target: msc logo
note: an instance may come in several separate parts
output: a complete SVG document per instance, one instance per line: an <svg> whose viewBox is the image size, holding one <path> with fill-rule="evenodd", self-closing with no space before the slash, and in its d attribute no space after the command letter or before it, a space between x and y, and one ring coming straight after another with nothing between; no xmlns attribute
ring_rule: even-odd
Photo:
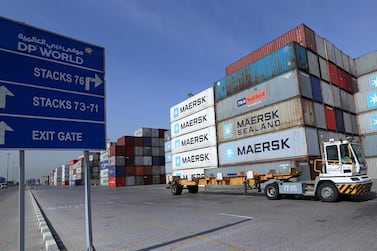
<svg viewBox="0 0 377 251"><path fill-rule="evenodd" d="M371 92L367 94L368 109L369 108L376 108L377 106L377 92Z"/></svg>
<svg viewBox="0 0 377 251"><path fill-rule="evenodd" d="M377 116L372 116L371 119L371 124L372 130L377 131Z"/></svg>
<svg viewBox="0 0 377 251"><path fill-rule="evenodd" d="M177 107L176 106L173 110L173 114L174 118L177 118L179 115L179 108Z"/></svg>
<svg viewBox="0 0 377 251"><path fill-rule="evenodd" d="M373 75L375 76L371 76L369 79L370 88L373 89L373 88L377 88L377 75Z"/></svg>
<svg viewBox="0 0 377 251"><path fill-rule="evenodd" d="M233 145L229 146L228 146L224 149L225 153L224 151L225 159L229 161L236 159L235 158L235 150Z"/></svg>
<svg viewBox="0 0 377 251"><path fill-rule="evenodd" d="M232 138L233 136L233 125L231 124L227 124L223 126L223 134L224 138Z"/></svg>

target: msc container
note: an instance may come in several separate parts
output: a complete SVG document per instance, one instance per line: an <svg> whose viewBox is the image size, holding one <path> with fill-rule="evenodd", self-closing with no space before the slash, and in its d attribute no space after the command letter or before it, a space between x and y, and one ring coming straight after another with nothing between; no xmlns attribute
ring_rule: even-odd
<svg viewBox="0 0 377 251"><path fill-rule="evenodd" d="M377 109L377 88L367 91L359 92L354 95L355 101L356 111L357 115L359 113L370 111Z"/></svg>
<svg viewBox="0 0 377 251"><path fill-rule="evenodd" d="M366 160L368 168L368 174L369 178L373 179L377 179L377 157L371 158L366 158Z"/></svg>
<svg viewBox="0 0 377 251"><path fill-rule="evenodd" d="M316 125L317 128L321 128L325 129L327 128L326 123L326 119L325 115L323 111L324 111L324 105L320 103L314 102L314 111L315 115Z"/></svg>
<svg viewBox="0 0 377 251"><path fill-rule="evenodd" d="M374 71L374 72L358 77L357 82L358 91L362 92L377 88L377 71Z"/></svg>
<svg viewBox="0 0 377 251"><path fill-rule="evenodd" d="M307 51L308 60L309 72L311 74L317 77L320 77L320 71L319 67L318 56L312 52L311 51Z"/></svg>
<svg viewBox="0 0 377 251"><path fill-rule="evenodd" d="M226 166L244 163L267 161L277 159L285 159L303 157L309 155L318 155L319 152L317 138L318 138L317 133L315 128L298 127L256 136L219 144L219 166ZM310 141L310 145L306 143Z"/></svg>
<svg viewBox="0 0 377 251"><path fill-rule="evenodd" d="M326 120L326 123L327 129L336 131L337 128L336 125L335 111L333 107L330 107L325 105L324 107L324 111Z"/></svg>
<svg viewBox="0 0 377 251"><path fill-rule="evenodd" d="M280 36L268 43L256 50L245 56L237 61L226 67L226 75L229 75L246 66L269 54L278 49L292 42L296 42L302 46L311 50L315 52L316 50L316 40L314 31L312 30L303 23L284 34Z"/></svg>
<svg viewBox="0 0 377 251"><path fill-rule="evenodd" d="M320 56L319 58L319 65L320 69L321 79L326 80L328 82L330 82L329 74L328 69L327 61L323 59Z"/></svg>
<svg viewBox="0 0 377 251"><path fill-rule="evenodd" d="M222 100L216 103L216 118L218 122L238 115L280 102L300 95L300 86L299 75L302 75L301 72L294 70L251 88L245 90L239 93Z"/></svg>
<svg viewBox="0 0 377 251"><path fill-rule="evenodd" d="M323 103L332 106L334 106L334 99L332 91L331 85L324 81L322 81L320 82L322 95L323 99Z"/></svg>
<svg viewBox="0 0 377 251"><path fill-rule="evenodd" d="M217 123L218 141L220 143L240 139L257 135L285 129L287 128L306 125L315 126L315 117L314 113L313 102L305 99L295 98L290 100L273 105L254 111L243 114Z"/></svg>
<svg viewBox="0 0 377 251"><path fill-rule="evenodd" d="M213 146L216 146L217 142L216 137L216 128L215 126L211 126L206 128L179 136L173 139L172 141L171 150L172 154L187 151Z"/></svg>
<svg viewBox="0 0 377 251"><path fill-rule="evenodd" d="M360 135L368 134L372 134L373 133L377 134L377 109L374 111L372 111L364 113L357 115L357 119L359 127L359 131Z"/></svg>
<svg viewBox="0 0 377 251"><path fill-rule="evenodd" d="M198 130L215 125L215 110L213 106L208 108L207 108L198 112L185 117L172 123L171 125L172 141L173 141L175 137Z"/></svg>
<svg viewBox="0 0 377 251"><path fill-rule="evenodd" d="M364 154L365 157L377 157L377 134L368 134L370 135L365 135L361 136L361 141Z"/></svg>
<svg viewBox="0 0 377 251"><path fill-rule="evenodd" d="M214 105L214 92L213 87L211 87L195 95L176 105L170 108L170 122L173 122L183 118L187 116Z"/></svg>
<svg viewBox="0 0 377 251"><path fill-rule="evenodd" d="M190 151L183 152L175 154L172 154L172 169L175 170L179 169L200 168L204 168L213 167L217 166L218 161L217 152L217 147L215 146L211 146L213 147L208 147Z"/></svg>
<svg viewBox="0 0 377 251"><path fill-rule="evenodd" d="M321 102L321 103L323 102L321 90L320 82L319 78L313 77L315 76L310 76L311 87L312 93L312 97L314 101Z"/></svg>
<svg viewBox="0 0 377 251"><path fill-rule="evenodd" d="M377 71L377 51L373 51L373 52L368 53L359 57L355 58L354 63L355 61L356 75L354 76L361 76L372 72Z"/></svg>

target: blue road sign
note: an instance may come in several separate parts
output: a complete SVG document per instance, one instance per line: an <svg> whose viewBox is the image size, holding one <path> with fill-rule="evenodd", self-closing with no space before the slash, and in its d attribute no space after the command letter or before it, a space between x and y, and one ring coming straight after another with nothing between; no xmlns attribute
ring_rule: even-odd
<svg viewBox="0 0 377 251"><path fill-rule="evenodd" d="M39 149L104 149L106 142L104 64L104 48L63 36L0 17L0 148Z"/></svg>

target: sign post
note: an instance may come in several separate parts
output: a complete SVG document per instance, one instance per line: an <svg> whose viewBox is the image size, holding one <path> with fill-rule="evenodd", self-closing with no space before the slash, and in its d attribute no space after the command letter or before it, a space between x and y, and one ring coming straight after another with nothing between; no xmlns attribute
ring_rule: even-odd
<svg viewBox="0 0 377 251"><path fill-rule="evenodd" d="M57 149L82 150L87 157L90 150L104 150L106 145L105 104L105 81L104 48L24 24L0 17L0 149L20 149L20 202L20 250L23 250L24 242L24 149L46 149L53 150ZM85 161L86 169L86 229L88 237L87 250L94 250L91 237L90 206L90 183L88 157Z"/></svg>

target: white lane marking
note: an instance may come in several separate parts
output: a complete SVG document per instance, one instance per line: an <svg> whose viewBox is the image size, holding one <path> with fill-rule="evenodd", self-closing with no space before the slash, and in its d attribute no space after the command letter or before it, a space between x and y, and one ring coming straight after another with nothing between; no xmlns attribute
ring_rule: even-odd
<svg viewBox="0 0 377 251"><path fill-rule="evenodd" d="M241 218L253 220L255 218L248 216L236 215L232 214L222 213L218 213L218 215L223 216L227 216Z"/></svg>
<svg viewBox="0 0 377 251"><path fill-rule="evenodd" d="M156 203L150 202L144 202L144 204L151 205L156 205Z"/></svg>

